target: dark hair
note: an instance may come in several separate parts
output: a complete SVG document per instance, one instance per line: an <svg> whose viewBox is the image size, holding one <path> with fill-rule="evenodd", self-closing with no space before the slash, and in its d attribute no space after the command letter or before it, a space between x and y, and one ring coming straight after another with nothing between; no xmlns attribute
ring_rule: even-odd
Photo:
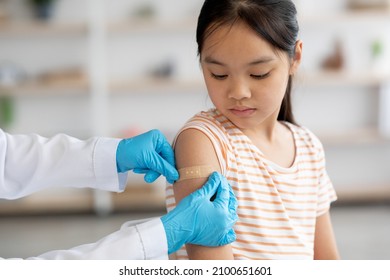
<svg viewBox="0 0 390 280"><path fill-rule="evenodd" d="M198 47L198 55L200 55L204 44L204 40L218 28L225 25L232 25L238 21L244 22L261 37L273 46L276 50L286 52L291 59L295 53L295 49L299 28L296 16L297 12L294 3L290 0L205 0L199 15L196 36ZM290 75L285 95L282 102L280 111L278 116L278 120L296 123L293 116L291 99L292 79Z"/></svg>

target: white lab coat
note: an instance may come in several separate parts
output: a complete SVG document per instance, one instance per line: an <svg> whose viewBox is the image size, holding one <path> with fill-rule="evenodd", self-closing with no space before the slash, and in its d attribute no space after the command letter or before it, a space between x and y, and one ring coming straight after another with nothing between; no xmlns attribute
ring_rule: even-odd
<svg viewBox="0 0 390 280"><path fill-rule="evenodd" d="M127 174L118 174L116 167L116 149L120 140L109 138L94 138L84 141L62 134L57 135L51 138L45 138L35 134L27 135L10 135L0 129L0 199L17 199L46 188L57 187L89 187L103 190L120 192L124 190ZM167 242L164 228L160 219L156 218L144 223L133 226L126 222L121 229L103 238L95 243L82 245L68 250L61 250L49 252L30 259L167 259Z"/></svg>

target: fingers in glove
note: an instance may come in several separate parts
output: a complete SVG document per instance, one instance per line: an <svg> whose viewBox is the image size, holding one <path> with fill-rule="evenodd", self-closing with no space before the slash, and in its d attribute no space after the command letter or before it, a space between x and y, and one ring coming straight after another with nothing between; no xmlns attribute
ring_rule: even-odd
<svg viewBox="0 0 390 280"><path fill-rule="evenodd" d="M137 174L145 174L144 177L144 181L148 183L152 183L161 176L161 174L155 171L149 169L141 168L137 168L133 169L133 172ZM174 183L173 181L169 181L169 183L173 184Z"/></svg>
<svg viewBox="0 0 390 280"><path fill-rule="evenodd" d="M221 176L218 172L213 172L209 177L205 184L200 188L193 193L195 195L199 197L207 198L209 201L217 191L219 184L220 184Z"/></svg>
<svg viewBox="0 0 390 280"><path fill-rule="evenodd" d="M228 245L229 244L235 241L236 241L236 234L233 228L227 233L226 240Z"/></svg>
<svg viewBox="0 0 390 280"><path fill-rule="evenodd" d="M236 239L236 235L233 229L230 229L222 238L219 243L218 246L222 246L227 245L235 241Z"/></svg>
<svg viewBox="0 0 390 280"><path fill-rule="evenodd" d="M236 212L237 211L238 203L235 195L230 185L229 186L229 202L228 206L229 212L229 217L231 220L233 224L238 220L238 216Z"/></svg>
<svg viewBox="0 0 390 280"><path fill-rule="evenodd" d="M145 182L149 183L153 183L156 179L160 177L160 174L157 172L151 170L147 172L146 173L144 177Z"/></svg>
<svg viewBox="0 0 390 280"><path fill-rule="evenodd" d="M165 137L162 133L158 131L157 136L158 138L156 142L157 144L156 148L156 152L161 155L161 157L167 161L170 165L175 166L175 159L174 152L171 146L168 142Z"/></svg>
<svg viewBox="0 0 390 280"><path fill-rule="evenodd" d="M148 166L151 170L156 172L162 175L166 178L168 182L172 183L177 180L178 180L179 176L177 171L173 165L172 165L157 153L155 152L150 156L152 157Z"/></svg>
<svg viewBox="0 0 390 280"><path fill-rule="evenodd" d="M144 174L148 172L149 171L150 171L149 169L141 168L134 168L133 171L134 173L139 174Z"/></svg>
<svg viewBox="0 0 390 280"><path fill-rule="evenodd" d="M220 175L220 181L218 185L217 195L215 200L214 201L215 205L217 205L223 208L228 208L231 194L230 191L231 189L229 184L227 180L224 176Z"/></svg>

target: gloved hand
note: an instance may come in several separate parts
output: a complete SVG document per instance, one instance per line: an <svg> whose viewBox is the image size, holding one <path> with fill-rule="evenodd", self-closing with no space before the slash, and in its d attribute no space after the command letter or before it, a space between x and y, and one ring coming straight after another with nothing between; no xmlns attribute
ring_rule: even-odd
<svg viewBox="0 0 390 280"><path fill-rule="evenodd" d="M165 176L168 182L172 183L177 180L178 180L179 176L175 166L174 154L171 146L167 141L164 135L158 130L152 130L146 133L127 139L121 140L118 145L116 155L117 168L118 172L126 172L130 170L139 174L145 174L144 179L147 183L153 182L161 175Z"/></svg>
<svg viewBox="0 0 390 280"><path fill-rule="evenodd" d="M237 205L237 201L231 188L225 177L215 171L210 176L204 186L183 199L172 211L161 217L162 222L166 233L168 245L168 254L175 252L186 243L205 246L222 246L235 241L236 237L233 227L238 218L236 213ZM216 193L217 193L214 201L209 200Z"/></svg>

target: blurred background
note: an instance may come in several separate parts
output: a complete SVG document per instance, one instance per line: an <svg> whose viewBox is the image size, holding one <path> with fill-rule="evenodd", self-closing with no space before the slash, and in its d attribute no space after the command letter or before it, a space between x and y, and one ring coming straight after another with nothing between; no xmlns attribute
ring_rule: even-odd
<svg viewBox="0 0 390 280"><path fill-rule="evenodd" d="M62 133L85 139L93 136L130 137L154 128L161 129L170 141L183 123L194 114L211 106L202 79L196 53L195 33L197 16L203 1L158 0L0 0L0 127L10 133L37 133L47 137ZM331 211L338 245L342 259L390 259L390 8L390 0L336 0L320 1L300 0L295 2L299 12L300 36L304 43L303 65L295 80L294 109L298 122L314 131L323 142L327 158L327 168L339 197ZM126 191L120 195L86 189L50 189L16 201L0 200L0 256L8 258L33 256L53 249L65 249L79 244L92 242L117 229L124 221L159 216L165 213L164 192L165 183L162 179L151 185L145 185L141 177L130 173Z"/></svg>

